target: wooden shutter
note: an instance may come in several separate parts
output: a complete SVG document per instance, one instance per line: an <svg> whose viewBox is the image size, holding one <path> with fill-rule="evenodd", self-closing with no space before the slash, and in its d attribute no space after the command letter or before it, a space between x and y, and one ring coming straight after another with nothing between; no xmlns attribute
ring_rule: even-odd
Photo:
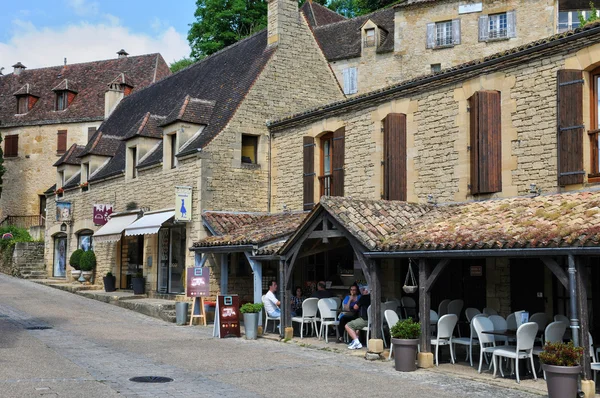
<svg viewBox="0 0 600 398"><path fill-rule="evenodd" d="M5 144L4 151L4 157L17 157L18 155L18 135L8 135L4 137Z"/></svg>
<svg viewBox="0 0 600 398"><path fill-rule="evenodd" d="M461 43L461 26L460 19L456 19L452 20L452 35L453 45L457 45Z"/></svg>
<svg viewBox="0 0 600 398"><path fill-rule="evenodd" d="M483 15L479 17L479 40L480 42L484 42L488 40L489 36L489 24L488 15Z"/></svg>
<svg viewBox="0 0 600 398"><path fill-rule="evenodd" d="M427 31L426 40L426 48L433 48L435 47L436 39L436 30L435 23L428 23L426 33Z"/></svg>
<svg viewBox="0 0 600 398"><path fill-rule="evenodd" d="M305 136L303 139L303 210L310 210L315 206L314 199L315 176L314 165L314 151L315 145L313 137Z"/></svg>
<svg viewBox="0 0 600 398"><path fill-rule="evenodd" d="M66 152L67 142L67 130L59 130L57 134L57 152L58 154L62 154Z"/></svg>
<svg viewBox="0 0 600 398"><path fill-rule="evenodd" d="M558 114L558 182L561 186L565 185L583 183L584 178L583 159L583 136L584 132L583 117L583 75L581 70L559 70L557 78L558 82L558 100L557 98Z"/></svg>
<svg viewBox="0 0 600 398"><path fill-rule="evenodd" d="M350 68L346 68L342 70L343 74L343 84L344 94L350 94L350 85L351 87L350 78Z"/></svg>
<svg viewBox="0 0 600 398"><path fill-rule="evenodd" d="M353 67L354 68L350 68L349 72L350 78L350 94L355 94L357 91L357 68Z"/></svg>
<svg viewBox="0 0 600 398"><path fill-rule="evenodd" d="M95 127L88 127L88 133L87 138L88 142L90 141L92 137L95 133L97 128Z"/></svg>
<svg viewBox="0 0 600 398"><path fill-rule="evenodd" d="M407 195L407 188L406 133L406 114L393 113L387 115L383 122L384 124L384 199L389 200L397 200L406 201Z"/></svg>
<svg viewBox="0 0 600 398"><path fill-rule="evenodd" d="M471 151L471 194L500 192L502 188L501 127L501 96L499 91L478 91L470 99L470 129Z"/></svg>
<svg viewBox="0 0 600 398"><path fill-rule="evenodd" d="M332 148L332 181L331 196L344 196L344 171L345 149L345 127L341 127L333 133Z"/></svg>
<svg viewBox="0 0 600 398"><path fill-rule="evenodd" d="M512 38L516 37L516 12L517 11L513 10L506 13L507 17L507 37Z"/></svg>

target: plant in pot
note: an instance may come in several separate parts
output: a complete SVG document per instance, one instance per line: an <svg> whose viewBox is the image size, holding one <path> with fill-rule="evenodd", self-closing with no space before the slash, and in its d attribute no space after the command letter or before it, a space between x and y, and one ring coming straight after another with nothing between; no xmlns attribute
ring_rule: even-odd
<svg viewBox="0 0 600 398"><path fill-rule="evenodd" d="M82 272L82 276L86 282L90 282L93 275L93 271L96 265L96 258L95 254L92 249L84 252L81 256L80 261L80 267Z"/></svg>
<svg viewBox="0 0 600 398"><path fill-rule="evenodd" d="M241 306L240 311L243 314L246 339L257 339L257 334L259 313L262 311L263 305L262 303L247 303Z"/></svg>
<svg viewBox="0 0 600 398"><path fill-rule="evenodd" d="M416 358L419 339L421 332L421 326L419 322L415 322L410 318L398 321L391 329L390 332L391 333L395 363L395 369L398 371L416 371Z"/></svg>
<svg viewBox="0 0 600 398"><path fill-rule="evenodd" d="M77 281L80 277L81 276L81 272L80 263L81 257L84 252L82 249L76 249L71 255L69 261L70 266L75 270L71 270L71 275L73 279L73 281Z"/></svg>
<svg viewBox="0 0 600 398"><path fill-rule="evenodd" d="M143 276L143 272L139 269L132 279L132 285L134 294L144 294L145 292L145 280Z"/></svg>
<svg viewBox="0 0 600 398"><path fill-rule="evenodd" d="M110 271L103 277L103 281L105 292L114 292L116 289L116 278Z"/></svg>
<svg viewBox="0 0 600 398"><path fill-rule="evenodd" d="M545 344L544 349L539 355L546 378L549 398L576 397L578 389L578 376L582 369L580 362L584 351L583 347L575 347L572 341L568 343L559 342L553 343L549 342Z"/></svg>

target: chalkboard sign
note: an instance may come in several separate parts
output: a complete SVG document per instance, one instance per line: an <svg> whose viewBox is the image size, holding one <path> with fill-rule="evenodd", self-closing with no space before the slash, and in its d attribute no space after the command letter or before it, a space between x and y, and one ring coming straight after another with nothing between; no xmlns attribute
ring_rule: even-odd
<svg viewBox="0 0 600 398"><path fill-rule="evenodd" d="M187 268L186 272L187 276L186 278L187 282L187 289L186 289L188 297L205 297L210 295L210 267L193 267L191 268Z"/></svg>
<svg viewBox="0 0 600 398"><path fill-rule="evenodd" d="M239 299L238 295L219 295L217 299L217 306L215 310L215 319L213 335L220 338L231 337L240 337L240 324Z"/></svg>

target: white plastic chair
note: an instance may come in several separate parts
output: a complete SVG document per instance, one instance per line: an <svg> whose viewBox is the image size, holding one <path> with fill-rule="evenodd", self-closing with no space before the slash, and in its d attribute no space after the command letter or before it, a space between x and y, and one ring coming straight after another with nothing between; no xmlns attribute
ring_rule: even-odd
<svg viewBox="0 0 600 398"><path fill-rule="evenodd" d="M460 321L462 310L464 305L464 301L460 299L456 299L458 300L452 300L448 305L448 314L453 314L457 315L457 316ZM458 329L458 334L460 338L461 336L461 332L459 327Z"/></svg>
<svg viewBox="0 0 600 398"><path fill-rule="evenodd" d="M439 347L443 345L448 345L450 349L451 358L451 362L454 363L454 356L452 342L453 344L453 331L455 327L459 317L455 314L448 314L441 317L438 322L437 332L437 336L435 339L431 339L431 345L436 345L435 358L436 366L439 366L439 362L438 357Z"/></svg>
<svg viewBox="0 0 600 398"><path fill-rule="evenodd" d="M405 296L401 298L401 306L403 311L404 317L404 318L408 318L410 316L415 316L416 318L416 303L414 299L410 297L406 296Z"/></svg>
<svg viewBox="0 0 600 398"><path fill-rule="evenodd" d="M439 320L439 316L438 315L435 311L430 309L430 318L431 334L434 335L437 329L437 324Z"/></svg>
<svg viewBox="0 0 600 398"><path fill-rule="evenodd" d="M517 330L517 326L515 314L513 313L512 313L508 315L506 319L507 325L507 330L511 330L515 331Z"/></svg>
<svg viewBox="0 0 600 398"><path fill-rule="evenodd" d="M480 312L478 309L470 307L465 310L465 315L467 319L468 322L471 322L472 318L476 315L481 314L481 310Z"/></svg>
<svg viewBox="0 0 600 398"><path fill-rule="evenodd" d="M498 312L494 309L490 307L487 307L483 308L483 314L490 315L498 315Z"/></svg>
<svg viewBox="0 0 600 398"><path fill-rule="evenodd" d="M367 315L368 319L367 326L362 328L361 330L366 332L366 341L368 346L371 324L371 306L370 304L367 310Z"/></svg>
<svg viewBox="0 0 600 398"><path fill-rule="evenodd" d="M268 323L270 320L273 321L273 332L275 332L275 327L276 321L281 321L280 317L270 317L267 311L266 312L265 299L265 295L263 295L261 300L265 309L265 318L264 333L267 333L268 327Z"/></svg>
<svg viewBox="0 0 600 398"><path fill-rule="evenodd" d="M303 337L304 324L311 324L312 328L313 336L317 328L316 321L316 317L318 306L319 298L306 298L302 303L302 317L292 317L292 322L300 323L300 334L301 340Z"/></svg>
<svg viewBox="0 0 600 398"><path fill-rule="evenodd" d="M335 308L337 309L341 308L341 304L342 302L341 298L337 297L332 297L331 299L335 301L336 304Z"/></svg>
<svg viewBox="0 0 600 398"><path fill-rule="evenodd" d="M563 322L567 325L567 328L570 324L570 320L567 316L560 314L558 314L554 316L554 321Z"/></svg>
<svg viewBox="0 0 600 398"><path fill-rule="evenodd" d="M397 307L397 305L395 301L386 301L384 304L383 302L381 306L381 310L382 318L386 317L385 316L385 311L387 310L391 310L395 312L395 310ZM382 322L381 330L381 334L383 339L384 346L387 347L387 343L385 337L384 327L384 323Z"/></svg>
<svg viewBox="0 0 600 398"><path fill-rule="evenodd" d="M494 351L502 347L495 347L495 336L491 334L484 333L482 332L492 331L494 330L494 326L491 320L483 316L479 316L474 318L472 322L479 342L480 348L480 357L479 362L478 373L481 373L482 364L483 362L484 354L493 354ZM486 359L487 362L487 356ZM491 362L490 365L491 368Z"/></svg>
<svg viewBox="0 0 600 398"><path fill-rule="evenodd" d="M389 353L388 360L392 358L391 357L393 350L393 344L391 344L391 328L398 323L399 319L399 318L396 312L390 309L386 309L384 313L384 317L390 331L390 349Z"/></svg>
<svg viewBox="0 0 600 398"><path fill-rule="evenodd" d="M470 324L470 335L467 339L467 337L452 338L452 342L454 346L454 352L456 352L456 344L468 346L466 349L466 360L470 360L470 365L473 366L472 353L472 349L473 345L479 345L476 333L474 329L473 321L471 319ZM483 314L475 314L472 319L484 316Z"/></svg>
<svg viewBox="0 0 600 398"><path fill-rule="evenodd" d="M492 322L495 331L505 331L508 329L507 324L507 322L502 316L498 315L492 315L487 318ZM497 336L494 336L496 343L500 342L507 346L508 342L508 338L505 336L495 335Z"/></svg>
<svg viewBox="0 0 600 398"><path fill-rule="evenodd" d="M515 360L516 382L520 383L518 359L525 359L529 358L531 362L531 369L536 381L537 377L532 353L535 339L538 329L538 324L534 322L528 322L520 326L517 331L516 346L503 347L494 351L492 360L494 367L494 377L496 377L497 365L497 357L503 357ZM504 373L501 366L500 371L504 378Z"/></svg>
<svg viewBox="0 0 600 398"><path fill-rule="evenodd" d="M546 343L550 342L551 343L562 342L566 329L566 325L564 322L556 321L547 325L544 332L544 342ZM539 356L539 355L543 350L543 346L534 346L532 351L533 355ZM546 378L545 371L544 374L544 379Z"/></svg>
<svg viewBox="0 0 600 398"><path fill-rule="evenodd" d="M339 337L338 327L339 323L337 317L336 308L336 301L332 298L328 298L324 299L320 299L318 302L318 307L320 315L320 328L318 333L318 337L319 341L324 332L326 341L328 344L328 336L329 326L333 326L336 332L336 342Z"/></svg>
<svg viewBox="0 0 600 398"><path fill-rule="evenodd" d="M529 319L530 322L534 322L538 324L538 330L545 330L545 329L548 324L548 317L546 313L538 312L539 313L534 313ZM535 341L540 341L542 345L544 344L544 340L540 337L535 339L537 340Z"/></svg>
<svg viewBox="0 0 600 398"><path fill-rule="evenodd" d="M448 306L451 301L450 299L445 299L441 301L438 307L438 311L437 313L439 317L442 317L444 315L448 314Z"/></svg>

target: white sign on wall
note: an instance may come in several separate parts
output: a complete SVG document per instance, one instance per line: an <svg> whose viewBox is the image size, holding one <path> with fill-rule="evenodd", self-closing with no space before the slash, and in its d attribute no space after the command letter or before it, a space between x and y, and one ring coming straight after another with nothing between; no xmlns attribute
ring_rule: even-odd
<svg viewBox="0 0 600 398"><path fill-rule="evenodd" d="M478 3L463 4L459 5L459 14L464 14L478 12L482 12L482 2L476 2Z"/></svg>
<svg viewBox="0 0 600 398"><path fill-rule="evenodd" d="M176 187L175 212L175 221L186 222L190 222L192 218L192 187L181 186Z"/></svg>

